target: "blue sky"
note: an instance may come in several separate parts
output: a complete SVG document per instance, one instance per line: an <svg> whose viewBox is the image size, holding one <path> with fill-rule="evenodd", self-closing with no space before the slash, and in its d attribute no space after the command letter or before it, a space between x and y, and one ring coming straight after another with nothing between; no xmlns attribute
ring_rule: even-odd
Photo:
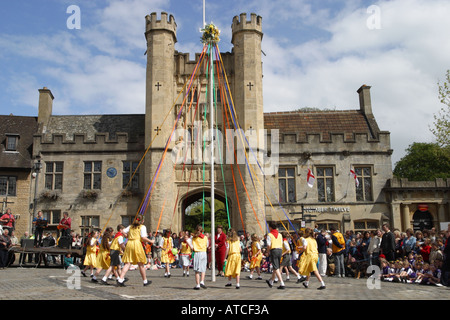
<svg viewBox="0 0 450 320"><path fill-rule="evenodd" d="M433 138L429 131L433 118L442 106L437 99L437 82L444 79L445 71L450 68L450 18L450 2L446 0L401 0L379 1L353 0L349 1L313 0L234 0L230 1L207 1L206 20L215 23L222 31L220 46L222 52L231 50L231 23L234 16L243 13L256 13L263 17L264 108L266 112L291 110L306 107L337 109L359 109L359 103L356 91L363 83L372 86L372 101L373 111L381 129L391 132L391 143L394 150L393 162L398 161L411 142L432 142ZM202 1L160 0L105 0L101 1L79 0L18 0L3 1L0 16L0 114L37 116L38 89L47 86L55 96L53 114L98 114L145 113L145 59L144 16L153 12L173 14L177 23L177 51L195 53L201 50L199 29L202 23ZM81 11L81 30L67 29L67 20L71 15L66 12L69 5L77 5Z"/></svg>

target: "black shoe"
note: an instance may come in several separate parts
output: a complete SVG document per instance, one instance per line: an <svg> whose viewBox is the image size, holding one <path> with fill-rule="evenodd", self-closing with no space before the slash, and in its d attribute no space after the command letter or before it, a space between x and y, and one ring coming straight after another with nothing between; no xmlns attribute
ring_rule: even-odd
<svg viewBox="0 0 450 320"><path fill-rule="evenodd" d="M144 287L149 285L153 282L151 281L147 281L147 283L143 283L143 285Z"/></svg>
<svg viewBox="0 0 450 320"><path fill-rule="evenodd" d="M192 289L196 290L200 290L200 287L197 287L197 286Z"/></svg>
<svg viewBox="0 0 450 320"><path fill-rule="evenodd" d="M306 288L308 288L308 285L305 283L303 283L303 286Z"/></svg>
<svg viewBox="0 0 450 320"><path fill-rule="evenodd" d="M98 280L93 278L92 277L91 282L96 283L98 283Z"/></svg>
<svg viewBox="0 0 450 320"><path fill-rule="evenodd" d="M322 290L326 289L326 286L324 285L322 287L321 285L318 289L317 287L317 290Z"/></svg>
<svg viewBox="0 0 450 320"><path fill-rule="evenodd" d="M284 285L280 285L277 289L279 289L284 290L285 288L285 286Z"/></svg>
<svg viewBox="0 0 450 320"><path fill-rule="evenodd" d="M200 284L200 288L201 287L205 289L207 289L207 288L204 284Z"/></svg>
<svg viewBox="0 0 450 320"><path fill-rule="evenodd" d="M240 286L236 286L236 289L240 289Z"/></svg>
<svg viewBox="0 0 450 320"><path fill-rule="evenodd" d="M301 283L305 281L305 279L306 278L302 277L298 279L297 282L297 283Z"/></svg>
<svg viewBox="0 0 450 320"><path fill-rule="evenodd" d="M83 271L81 271L81 274L85 277L87 277L86 273Z"/></svg>
<svg viewBox="0 0 450 320"><path fill-rule="evenodd" d="M266 280L266 282L271 289L273 286L274 285L270 283L270 280Z"/></svg>
<svg viewBox="0 0 450 320"><path fill-rule="evenodd" d="M102 280L101 279L100 284L105 285L109 285L107 286L111 285L106 281Z"/></svg>
<svg viewBox="0 0 450 320"><path fill-rule="evenodd" d="M233 286L232 285L231 283L228 283L224 286L229 287Z"/></svg>
<svg viewBox="0 0 450 320"><path fill-rule="evenodd" d="M121 282L117 281L117 286L120 287L126 287L125 283L123 282Z"/></svg>

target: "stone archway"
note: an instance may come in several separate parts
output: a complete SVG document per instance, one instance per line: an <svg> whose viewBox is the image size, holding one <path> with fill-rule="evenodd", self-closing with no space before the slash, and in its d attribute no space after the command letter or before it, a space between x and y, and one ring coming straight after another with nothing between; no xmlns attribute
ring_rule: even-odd
<svg viewBox="0 0 450 320"><path fill-rule="evenodd" d="M182 229L191 231L198 224L204 224L205 232L211 232L211 213L210 206L211 195L210 191L200 189L190 192L180 200ZM224 230L228 230L228 217L229 215L231 220L231 204L230 199L226 200L222 194L215 191L215 226L220 224L224 226ZM202 208L204 200L204 214L199 212Z"/></svg>

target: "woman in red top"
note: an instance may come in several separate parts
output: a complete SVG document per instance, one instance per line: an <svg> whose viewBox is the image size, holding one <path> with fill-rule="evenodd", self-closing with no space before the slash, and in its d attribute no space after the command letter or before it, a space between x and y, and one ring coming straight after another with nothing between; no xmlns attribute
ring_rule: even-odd
<svg viewBox="0 0 450 320"><path fill-rule="evenodd" d="M431 250L431 240L428 238L426 238L420 249L420 252L419 252L422 257L424 262L429 262L429 257Z"/></svg>
<svg viewBox="0 0 450 320"><path fill-rule="evenodd" d="M223 227L219 225L217 228L217 232L215 242L216 253L215 251L218 272L217 276L224 276L224 274L223 269L226 256L226 244L227 238L225 234L223 232Z"/></svg>

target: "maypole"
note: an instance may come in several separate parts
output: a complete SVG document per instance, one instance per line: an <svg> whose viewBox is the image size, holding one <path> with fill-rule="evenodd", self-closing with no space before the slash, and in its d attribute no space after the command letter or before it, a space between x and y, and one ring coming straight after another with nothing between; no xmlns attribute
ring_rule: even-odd
<svg viewBox="0 0 450 320"><path fill-rule="evenodd" d="M216 282L215 273L215 194L214 192L215 188L214 159L214 89L213 54L213 50L219 39L220 32L213 23L204 26L202 40L203 44L209 46L209 69L210 73L209 80L209 93L210 97L209 101L210 119L210 152L211 150L210 158L211 170L210 174L211 184L211 192L210 190L211 198L211 259L212 281Z"/></svg>

